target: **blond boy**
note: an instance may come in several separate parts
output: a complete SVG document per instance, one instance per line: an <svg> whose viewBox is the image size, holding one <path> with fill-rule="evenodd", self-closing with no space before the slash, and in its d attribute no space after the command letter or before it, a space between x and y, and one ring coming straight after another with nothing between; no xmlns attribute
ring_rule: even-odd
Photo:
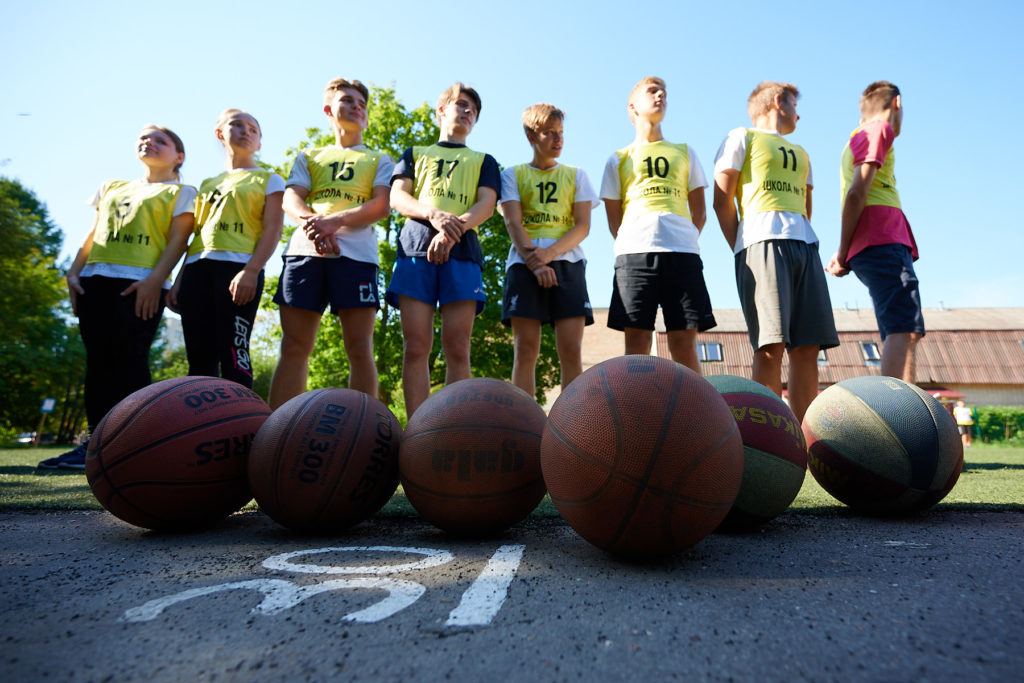
<svg viewBox="0 0 1024 683"><path fill-rule="evenodd" d="M554 329L563 389L582 372L581 346L584 327L594 322L585 279L586 261L580 243L589 234L591 210L600 202L584 170L558 163L564 140L564 112L548 103L539 103L525 109L522 118L525 134L533 150L532 162L507 168L502 173L501 205L506 226L512 242L507 261L502 313L502 322L512 327L514 338L513 383L531 395L536 391L536 365L540 350L542 325L548 322Z"/></svg>
<svg viewBox="0 0 1024 683"><path fill-rule="evenodd" d="M818 350L834 347L839 343L818 248L818 240L810 224L813 179L806 151L782 137L794 131L799 118L796 108L799 91L791 84L764 80L748 97L748 112L754 128L734 128L722 144L715 159L714 208L724 235L734 254L737 287L754 354L752 378L782 395L782 354L789 353L789 403L799 421L818 390Z"/></svg>
<svg viewBox="0 0 1024 683"><path fill-rule="evenodd" d="M698 238L706 218L704 190L708 185L695 152L687 145L664 141L661 126L667 110L666 83L660 78L646 77L633 88L627 102L627 111L637 131L633 143L611 155L606 165L601 188L611 233L615 240L615 276L607 326L625 332L625 354L650 354L657 308L662 308L671 358L701 373L696 347L697 332L713 328L715 323L699 253Z"/></svg>

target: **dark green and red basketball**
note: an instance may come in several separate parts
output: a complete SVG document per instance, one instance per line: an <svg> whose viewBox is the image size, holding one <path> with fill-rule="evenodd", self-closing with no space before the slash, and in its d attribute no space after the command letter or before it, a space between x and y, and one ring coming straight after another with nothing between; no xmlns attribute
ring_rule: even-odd
<svg viewBox="0 0 1024 683"><path fill-rule="evenodd" d="M808 446L808 467L821 486L833 496L860 512L876 515L901 515L928 508L942 499L955 485L963 465L963 449L954 418L929 394L916 386L891 377L865 376L845 380L823 391L810 405L804 419L803 430Z"/></svg>
<svg viewBox="0 0 1024 683"><path fill-rule="evenodd" d="M571 383L553 404L542 444L542 467L551 498L565 520L585 539L601 549L627 556L666 555L688 548L713 531L723 521L737 497L743 472L743 445L735 419L717 390L696 373L670 359L641 355L630 355L611 359L588 369Z"/></svg>
<svg viewBox="0 0 1024 683"><path fill-rule="evenodd" d="M739 428L744 446L745 457L742 483L736 501L720 528L727 531L740 531L768 521L785 511L797 496L805 478L807 458L805 443L800 424L787 404L767 387L747 378L731 375L719 375L706 378L721 394L729 406Z"/></svg>
<svg viewBox="0 0 1024 683"><path fill-rule="evenodd" d="M254 435L272 411L254 390L221 378L192 376L161 381L132 393L110 410L93 431L88 447L85 472L93 493L102 505L120 519L140 527L156 529L186 528L208 525L243 507L251 498L247 475L248 457Z"/></svg>

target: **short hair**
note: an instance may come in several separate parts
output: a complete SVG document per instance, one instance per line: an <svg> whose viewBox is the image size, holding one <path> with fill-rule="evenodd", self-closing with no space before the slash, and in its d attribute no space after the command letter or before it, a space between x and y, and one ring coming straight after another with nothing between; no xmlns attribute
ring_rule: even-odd
<svg viewBox="0 0 1024 683"><path fill-rule="evenodd" d="M554 120L563 121L565 116L564 112L553 105L549 103L537 103L529 107L523 112L522 119L524 130L527 134L535 132L542 126L550 121Z"/></svg>
<svg viewBox="0 0 1024 683"><path fill-rule="evenodd" d="M869 116L891 108L893 101L900 93L898 87L892 83L887 81L877 81L870 84L863 92L860 98L859 105L862 116Z"/></svg>
<svg viewBox="0 0 1024 683"><path fill-rule="evenodd" d="M325 88L324 93L324 105L330 105L335 93L345 89L356 89L364 98L364 100L369 101L369 94L366 86L358 80L349 80L342 78L335 78L330 81Z"/></svg>
<svg viewBox="0 0 1024 683"><path fill-rule="evenodd" d="M458 99L460 94L465 94L471 99L476 108L476 116L479 118L482 107L481 99L476 90L460 82L456 82L439 95L437 103L437 108L439 109Z"/></svg>
<svg viewBox="0 0 1024 683"><path fill-rule="evenodd" d="M631 104L634 96L640 89L649 84L655 84L659 86L663 89L666 89L666 84L664 80L658 77L652 76L646 76L637 83L634 86L630 92L627 102L627 104Z"/></svg>
<svg viewBox="0 0 1024 683"><path fill-rule="evenodd" d="M227 123L229 118L237 114L243 114L252 118L260 132L262 136L262 129L257 119L251 114L243 110L235 108L230 108L222 111L219 115L217 120L216 129L219 130Z"/></svg>
<svg viewBox="0 0 1024 683"><path fill-rule="evenodd" d="M763 81L754 88L748 99L748 115L752 120L769 112L776 95L787 93L795 100L799 98L799 92L796 86L789 83L770 81Z"/></svg>
<svg viewBox="0 0 1024 683"><path fill-rule="evenodd" d="M183 142L178 135L168 128L153 124L148 124L142 127L142 132L149 130L156 130L168 136L171 140L177 152L183 155L185 154L185 150ZM177 164L173 170L180 181L180 169L184 163L184 159L181 164Z"/></svg>

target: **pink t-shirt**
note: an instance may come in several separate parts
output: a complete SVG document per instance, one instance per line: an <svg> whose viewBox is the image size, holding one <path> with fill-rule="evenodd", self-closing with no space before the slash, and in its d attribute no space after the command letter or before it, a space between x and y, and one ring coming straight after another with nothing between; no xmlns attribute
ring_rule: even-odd
<svg viewBox="0 0 1024 683"><path fill-rule="evenodd" d="M848 260L867 247L886 244L903 244L911 249L913 259L917 260L919 256L918 249L909 223L904 213L900 208L880 205L871 205L865 207L860 217L847 256ZM850 144L854 167L867 163L879 168L883 165L896 135L888 121L876 120L865 124L851 137Z"/></svg>

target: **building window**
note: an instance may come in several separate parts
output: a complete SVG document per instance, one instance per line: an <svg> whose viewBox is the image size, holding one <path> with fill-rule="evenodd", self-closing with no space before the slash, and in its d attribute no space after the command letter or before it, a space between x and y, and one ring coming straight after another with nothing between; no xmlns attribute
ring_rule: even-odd
<svg viewBox="0 0 1024 683"><path fill-rule="evenodd" d="M825 349L820 349L817 358L817 364L820 366L824 366L828 365L828 360L827 355Z"/></svg>
<svg viewBox="0 0 1024 683"><path fill-rule="evenodd" d="M877 343L872 341L864 341L859 343L866 367L876 367L880 365L881 357L880 351Z"/></svg>
<svg viewBox="0 0 1024 683"><path fill-rule="evenodd" d="M700 343L698 346L698 354L700 362L723 362L722 343Z"/></svg>

